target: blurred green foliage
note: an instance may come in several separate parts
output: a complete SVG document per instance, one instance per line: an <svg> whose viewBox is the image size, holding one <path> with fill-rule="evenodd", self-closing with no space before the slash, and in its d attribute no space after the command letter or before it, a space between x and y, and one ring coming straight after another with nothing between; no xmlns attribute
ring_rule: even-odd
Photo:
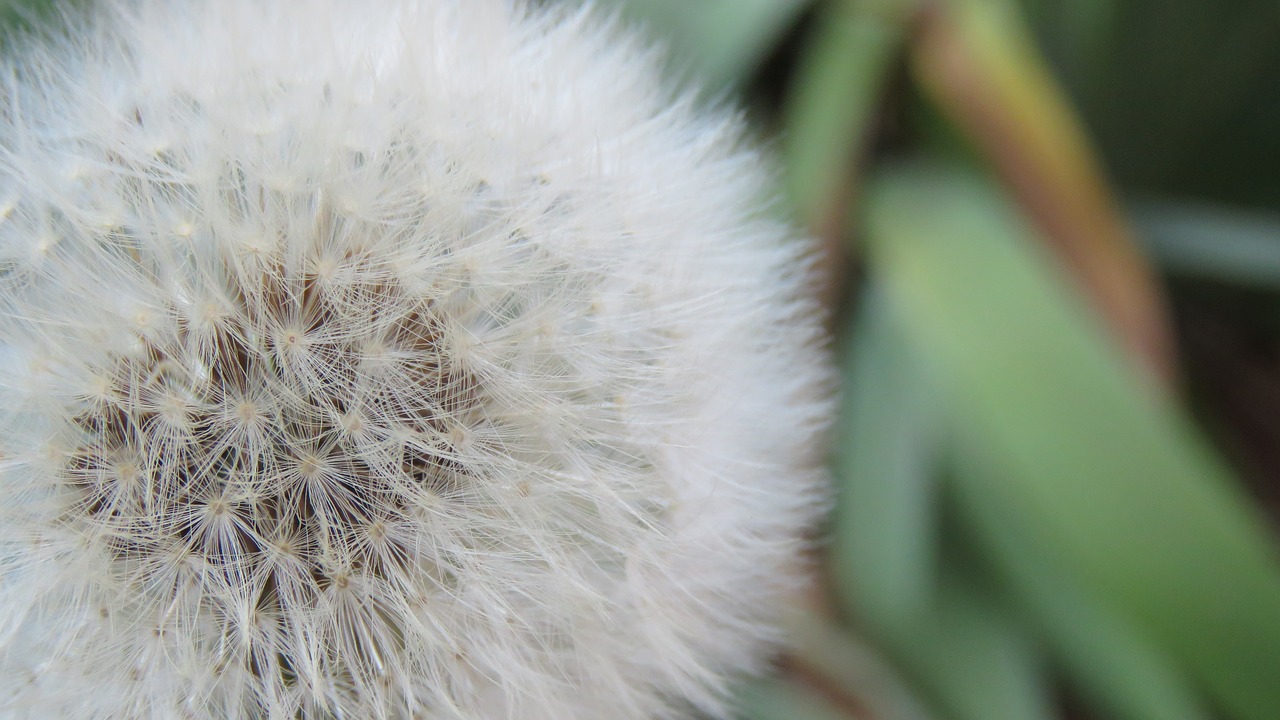
<svg viewBox="0 0 1280 720"><path fill-rule="evenodd" d="M52 0L0 0L0 30L19 28L24 29L39 26L43 19L47 19L50 14L57 12L65 12L68 8L84 7L95 0L60 0L56 3Z"/></svg>
<svg viewBox="0 0 1280 720"><path fill-rule="evenodd" d="M1280 339L1280 10L1273 2L1169 0L815 0L764 7L724 0L683 3L630 0L627 11L662 35L711 88L736 88L781 142L794 214L829 242L845 380L834 467L840 493L827 550L826 593L835 606L803 622L788 678L753 689L744 718L814 718L843 717L971 719L1108 718L1141 720L1280 717L1280 566L1267 497L1278 497L1280 423L1257 420L1280 409L1249 407L1279 394ZM1139 336L1151 319L1174 339L1164 345ZM831 650L865 641L861 654Z"/></svg>
<svg viewBox="0 0 1280 720"><path fill-rule="evenodd" d="M1280 100L1280 6L1269 0L1093 0L1024 0L1044 49L1079 107L1114 175L1125 192L1198 198L1280 211L1280 177L1276 159L1280 157Z"/></svg>

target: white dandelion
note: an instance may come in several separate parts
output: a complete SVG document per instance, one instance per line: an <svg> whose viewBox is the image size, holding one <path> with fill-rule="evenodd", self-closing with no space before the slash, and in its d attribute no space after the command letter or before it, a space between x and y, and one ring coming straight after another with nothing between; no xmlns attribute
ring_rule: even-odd
<svg viewBox="0 0 1280 720"><path fill-rule="evenodd" d="M808 289L810 247L767 218L768 171L742 144L739 124L662 89L652 52L588 11L537 10L502 0L115 0L61 38L25 42L0 69L0 717L11 718L646 718L722 712L730 680L759 670L779 638L779 616L803 580L805 534L823 501L820 443L828 416L826 355Z"/></svg>

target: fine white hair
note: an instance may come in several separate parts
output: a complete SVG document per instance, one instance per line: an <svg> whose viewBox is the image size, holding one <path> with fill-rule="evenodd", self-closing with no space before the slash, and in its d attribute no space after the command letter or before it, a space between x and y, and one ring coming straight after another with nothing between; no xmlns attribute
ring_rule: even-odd
<svg viewBox="0 0 1280 720"><path fill-rule="evenodd" d="M655 718L724 713L729 682L760 670L779 641L780 616L804 582L806 538L827 494L821 451L830 412L831 377L816 305L810 298L813 246L770 217L769 169L733 118L664 88L654 52L591 9L538 9L503 0L110 0L65 31L22 42L0 66L0 718Z"/></svg>

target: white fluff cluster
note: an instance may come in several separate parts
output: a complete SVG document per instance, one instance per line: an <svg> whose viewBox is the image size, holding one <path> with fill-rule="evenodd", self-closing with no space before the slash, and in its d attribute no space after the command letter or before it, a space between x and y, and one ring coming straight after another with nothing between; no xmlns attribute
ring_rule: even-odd
<svg viewBox="0 0 1280 720"><path fill-rule="evenodd" d="M758 669L777 638L779 614L802 579L804 535L824 495L818 448L826 423L829 375L814 306L806 297L808 246L762 216L767 174L732 122L663 92L651 54L586 11L537 10L502 0L116 0L65 37L29 42L0 69L0 718L64 718L647 718L722 711L727 681Z"/></svg>

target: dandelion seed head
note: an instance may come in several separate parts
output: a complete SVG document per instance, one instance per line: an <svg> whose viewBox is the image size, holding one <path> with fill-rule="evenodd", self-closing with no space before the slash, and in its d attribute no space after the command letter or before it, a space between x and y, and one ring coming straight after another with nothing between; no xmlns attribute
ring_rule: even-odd
<svg viewBox="0 0 1280 720"><path fill-rule="evenodd" d="M189 0L118 0L58 40L27 41L0 79L0 597L0 716L39 718L648 718L723 711L729 681L759 670L779 638L779 614L802 583L804 535L824 495L818 450L826 424L828 371L808 287L808 246L764 215L769 174L735 123L663 88L652 52L590 11L536 10L505 0Z"/></svg>

